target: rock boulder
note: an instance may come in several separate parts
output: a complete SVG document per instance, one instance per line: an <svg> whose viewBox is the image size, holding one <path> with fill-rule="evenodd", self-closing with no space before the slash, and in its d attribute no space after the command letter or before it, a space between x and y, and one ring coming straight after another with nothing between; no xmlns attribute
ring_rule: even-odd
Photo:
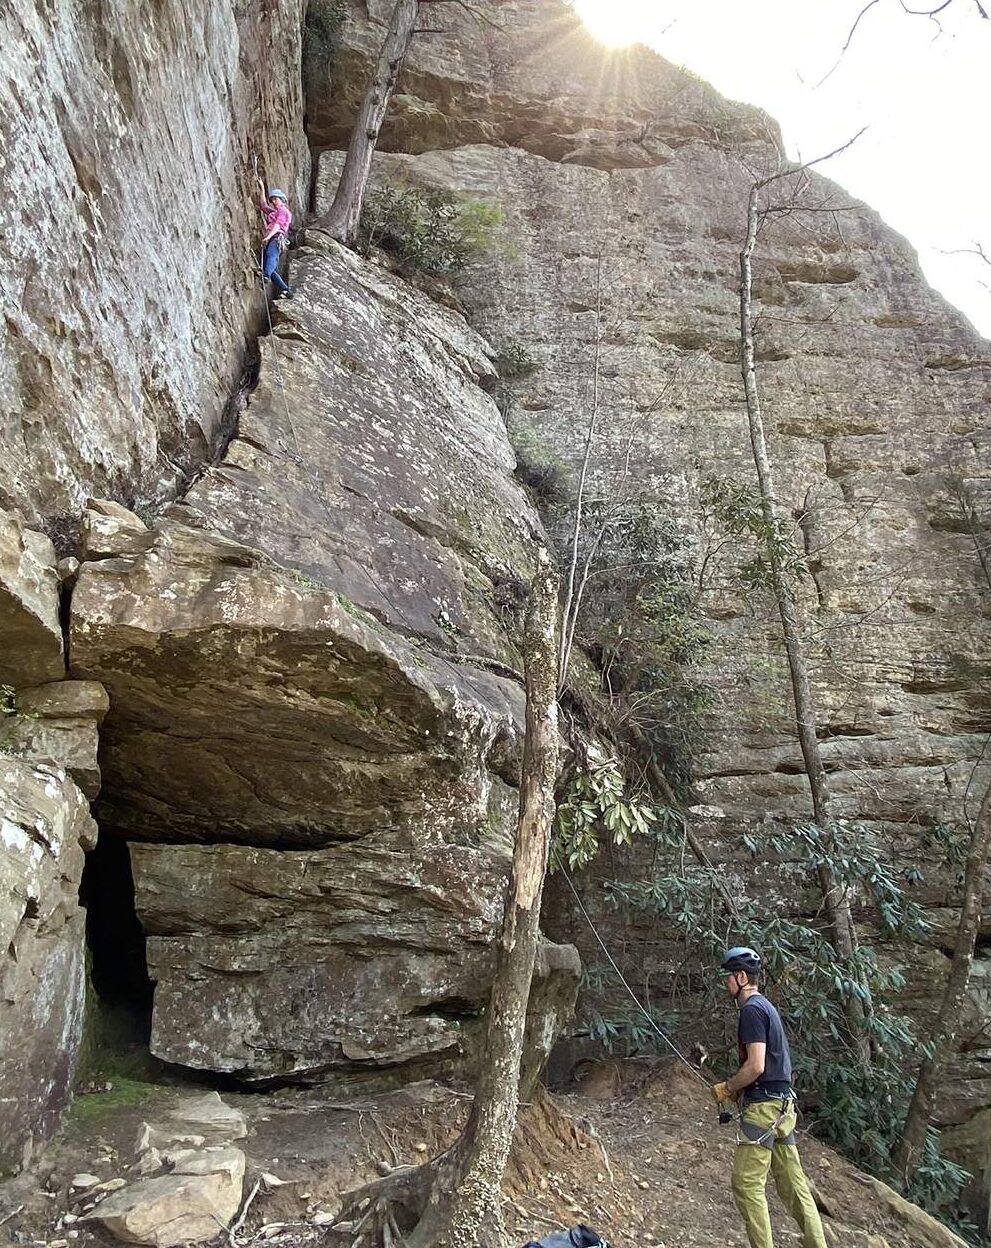
<svg viewBox="0 0 991 1248"><path fill-rule="evenodd" d="M228 1145L200 1150L175 1158L170 1173L141 1179L106 1197L86 1219L104 1227L123 1242L158 1248L171 1248L215 1239L220 1231L229 1226L240 1206L245 1168L245 1155L238 1149Z"/></svg>
<svg viewBox="0 0 991 1248"><path fill-rule="evenodd" d="M58 577L54 547L46 536L25 527L13 513L0 510L0 686L9 686L12 690L62 678L65 673L62 633L59 617Z"/></svg>
<svg viewBox="0 0 991 1248"><path fill-rule="evenodd" d="M297 299L276 311L260 382L219 467L207 472L146 536L129 523L90 525L102 543L79 571L73 598L72 673L107 684L112 706L102 737L102 822L131 843L137 910L148 936L149 969L155 988L152 1049L169 1061L253 1079L404 1075L462 1068L470 1058L489 984L516 814L523 699L517 641L539 520L513 476L515 462L501 416L487 389L495 378L489 348L458 315L315 233L296 261ZM556 1021L574 999L577 965L566 957L547 962L547 1014ZM531 1047L536 1054L550 1033L544 1024Z"/></svg>
<svg viewBox="0 0 991 1248"><path fill-rule="evenodd" d="M49 764L28 762L0 755L0 1053L0 1170L16 1170L29 1161L35 1146L51 1135L69 1098L81 1040L85 993L84 917L78 898L84 851L94 845L97 831L84 796L64 771Z"/></svg>

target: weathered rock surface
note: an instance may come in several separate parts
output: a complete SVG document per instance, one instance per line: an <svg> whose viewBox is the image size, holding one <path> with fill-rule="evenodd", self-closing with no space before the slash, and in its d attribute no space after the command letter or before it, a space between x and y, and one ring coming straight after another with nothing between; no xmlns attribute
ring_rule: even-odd
<svg viewBox="0 0 991 1248"><path fill-rule="evenodd" d="M215 441L227 403L242 371L244 340L263 315L254 255L258 231L251 184L251 154L262 157L269 175L295 192L295 207L306 182L299 76L288 68L298 63L303 5L297 0L242 4L219 0L193 6L174 0L157 5L153 16L125 3L87 7L14 0L0 18L6 72L0 90L4 185L14 189L0 205L0 230L6 245L2 284L7 327L0 350L0 431L6 451L0 463L0 506L16 506L29 516L76 513L85 494L113 490L124 496L166 493Z"/></svg>
<svg viewBox="0 0 991 1248"><path fill-rule="evenodd" d="M89 499L83 513L80 552L84 559L93 560L121 554L138 554L150 548L153 539L144 522L133 512L112 500Z"/></svg>
<svg viewBox="0 0 991 1248"><path fill-rule="evenodd" d="M940 1142L942 1152L970 1172L975 1178L968 1195L972 1219L977 1226L980 1234L986 1237L991 1227L991 1109L986 1108L979 1111L967 1120L945 1130L941 1133Z"/></svg>
<svg viewBox="0 0 991 1248"><path fill-rule="evenodd" d="M0 510L0 684L14 689L60 679L65 675L62 634L58 606L58 578L54 548L47 536L26 528L14 514Z"/></svg>
<svg viewBox="0 0 991 1248"><path fill-rule="evenodd" d="M492 937L501 915L505 859L464 845L445 845L439 834L424 830L418 837L370 833L357 844L304 853L229 846L131 845L138 909L148 935L149 972L156 985L152 1050L168 1061L256 1078L316 1076L350 1067L395 1065L439 1057L450 1065L462 1055L463 1022L471 1023L482 1007L495 956Z"/></svg>
<svg viewBox="0 0 991 1248"><path fill-rule="evenodd" d="M94 845L97 833L84 796L98 791L97 730L108 701L100 685L66 681L55 550L45 535L25 528L12 514L0 511L0 951L0 1172L18 1169L53 1131L68 1100L81 1039L84 998L84 916L77 900L85 850Z"/></svg>
<svg viewBox="0 0 991 1248"><path fill-rule="evenodd" d="M144 839L226 840L287 847L320 846L414 823L436 830L483 826L491 814L495 829L503 831L502 785L485 770L486 759L507 769L516 747L520 694L514 683L441 660L387 630L331 590L306 583L247 546L172 522L163 525L148 556L84 564L75 594L72 669L87 679L99 674L110 692L112 708L104 733L104 766L110 781L100 814L116 831Z"/></svg>
<svg viewBox="0 0 991 1248"><path fill-rule="evenodd" d="M184 1098L167 1113L168 1120L185 1128L201 1132L210 1143L229 1143L247 1135L247 1124L244 1114L238 1109L224 1102L217 1091L212 1091L199 1096Z"/></svg>
<svg viewBox="0 0 991 1248"><path fill-rule="evenodd" d="M691 541L700 562L717 544L700 498L708 477L754 481L738 366L738 257L751 169L775 166L775 131L656 57L600 53L595 75L567 18L552 5L513 3L499 8L509 31L500 60L497 35L468 39L459 14L450 33L416 44L401 87L413 101L398 112L391 142L419 155L381 155L377 174L459 191L501 204L511 254L500 251L460 291L475 324L499 347L519 342L541 367L515 385L510 425L518 441L565 470L578 464L584 442L596 335L596 273L601 264L603 360L599 383L599 430L591 465L592 493L659 498ZM924 1024L937 1004L927 973L955 918L954 878L927 832L936 822L961 824L991 777L982 759L989 718L991 588L976 549L986 544L989 502L991 347L925 283L912 250L872 212L823 178L814 178L803 202L842 210L786 217L763 232L754 265L761 320L758 347L768 433L780 497L810 557L803 591L825 760L841 815L862 822L879 855L925 870L918 898L931 909L938 928L910 986L910 1008ZM712 724L696 770L703 800L726 816L699 824L711 857L746 891L768 892L785 911L802 907L793 882L782 892L765 868L755 871L738 833L760 819L803 820L811 808L791 719L777 622L768 600L740 589L738 545L710 557L699 607L715 634L702 675L711 692ZM988 1100L985 1021L989 1004L977 966L972 1052L953 1080L942 1110L950 1118ZM677 951L654 932L638 958L653 986L677 969ZM525 120L542 105L572 145L565 154ZM330 151L322 157L317 209L327 206L341 157ZM576 155L577 116L607 116L595 138ZM616 152L626 126L650 135L635 161ZM347 37L359 57L372 33L357 15ZM564 36L519 50L545 20ZM465 115L474 107L495 117L491 129L472 132ZM454 115L447 132L432 122L434 108ZM578 937L581 921L555 930ZM623 464L632 446L632 471L623 482Z"/></svg>
<svg viewBox="0 0 991 1248"><path fill-rule="evenodd" d="M124 1242L164 1248L216 1239L219 1230L229 1226L240 1206L245 1168L245 1155L238 1149L228 1145L199 1150L174 1158L171 1173L141 1179L106 1197L86 1219L100 1224Z"/></svg>
<svg viewBox="0 0 991 1248"><path fill-rule="evenodd" d="M122 1241L160 1248L215 1239L220 1229L229 1226L240 1206L246 1162L245 1155L231 1143L247 1135L247 1123L241 1111L225 1103L216 1091L182 1099L166 1112L164 1120L140 1125L135 1147L136 1161L129 1168L129 1179L118 1177L102 1184L94 1175L79 1175L71 1186L86 1189L86 1199L97 1203L81 1220L100 1224Z"/></svg>
<svg viewBox="0 0 991 1248"><path fill-rule="evenodd" d="M263 375L220 467L205 474L167 515L262 548L273 560L339 592L392 630L466 665L473 658L519 667L512 638L520 623L524 580L532 563L532 541L542 533L535 510L513 476L516 463L501 416L487 391L495 380L489 345L464 320L405 283L359 260L313 229L295 265L301 294L291 305L277 304L275 334L263 342Z"/></svg>
<svg viewBox="0 0 991 1248"><path fill-rule="evenodd" d="M93 798L99 790L98 729L109 703L105 692L97 683L66 681L60 606L60 579L53 544L44 534L25 528L12 513L0 512L0 704L0 753L64 767L88 797Z"/></svg>
<svg viewBox="0 0 991 1248"><path fill-rule="evenodd" d="M0 755L0 951L0 1122L0 1170L15 1170L29 1160L35 1146L50 1135L68 1101L81 1038L85 989L84 918L78 898L84 851L95 844L96 828L83 795L62 769Z"/></svg>
<svg viewBox="0 0 991 1248"><path fill-rule="evenodd" d="M99 792L101 776L98 758L99 727L109 707L109 699L103 686L96 682L64 680L19 691L16 697L16 712L0 722L0 748L11 754L33 760L47 760L65 768L88 799L93 800Z"/></svg>
<svg viewBox="0 0 991 1248"><path fill-rule="evenodd" d="M73 597L73 674L107 683L113 705L103 733L104 823L131 841L138 913L148 934L149 969L156 986L151 1048L168 1061L252 1078L306 1077L383 1067L449 1069L464 1062L488 987L513 827L523 705L514 635L539 522L512 476L514 461L496 405L479 384L493 374L484 343L457 316L318 237L297 263L298 296L266 345L263 378L220 467L207 473L155 529L149 549L135 549L133 525L101 530L100 558L82 564ZM573 999L577 965L551 959L547 1001L557 1017Z"/></svg>
<svg viewBox="0 0 991 1248"><path fill-rule="evenodd" d="M481 143L526 150L562 164L574 163L607 170L663 164L680 146L699 140L738 145L764 141L773 124L759 109L726 102L710 86L639 47L613 53L591 37L570 7L543 0L499 0L493 25L456 6L444 14L442 29L414 40L382 131L380 148L417 153ZM350 0L351 19L345 28L332 91L313 93L307 101L307 132L314 147L346 147L357 106L392 8L389 0Z"/></svg>

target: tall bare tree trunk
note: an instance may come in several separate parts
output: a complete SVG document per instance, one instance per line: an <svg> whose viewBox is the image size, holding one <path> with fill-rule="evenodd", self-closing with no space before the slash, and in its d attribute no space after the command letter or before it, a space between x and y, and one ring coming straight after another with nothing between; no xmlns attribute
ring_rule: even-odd
<svg viewBox="0 0 991 1248"><path fill-rule="evenodd" d="M502 1248L506 1237L501 1208L501 1185L512 1142L517 1117L519 1076L527 1008L538 940L541 903L554 810L554 794L558 756L557 697L558 665L558 580L547 554L542 551L528 610L524 644L527 700L525 741L521 780L519 821L495 977L491 993L485 1041L471 1115L459 1141L439 1166L433 1189L420 1223L408 1238L408 1248Z"/></svg>
<svg viewBox="0 0 991 1248"><path fill-rule="evenodd" d="M593 445L597 429L599 412L601 351L602 345L602 255L597 256L596 273L595 338L593 364L591 405L577 490L563 613L563 632L559 668L559 688L563 689L566 681L581 602L590 567L590 560L586 562L582 581L576 588L586 489Z"/></svg>
<svg viewBox="0 0 991 1248"><path fill-rule="evenodd" d="M772 178L752 184L748 200L746 240L740 254L740 323L741 363L753 456L758 478L762 512L768 535L766 546L773 591L780 616L792 688L798 737L811 793L815 822L828 839L830 829L831 807L827 778L816 732L815 707L793 593L774 534L779 530L781 520L764 430L756 369L752 298L753 282L752 261L760 218L759 194ZM851 961L857 949L857 938L846 890L839 885L831 868L825 863L818 868L818 878L837 953L844 961ZM846 1000L845 1006L853 1042L861 1061L870 1061L870 1040L865 1028L865 1010L860 1000Z"/></svg>
<svg viewBox="0 0 991 1248"><path fill-rule="evenodd" d="M398 76L412 39L419 8L419 0L397 0L371 81L362 101L352 134L333 204L321 223L323 228L341 242L350 247L355 245L374 152L379 135Z"/></svg>
<svg viewBox="0 0 991 1248"><path fill-rule="evenodd" d="M938 1080L944 1066L955 1050L958 1032L963 1018L967 990L982 913L985 874L991 852L991 786L989 786L974 825L965 867L962 904L950 972L928 1046L931 1054L921 1064L904 1126L892 1157L895 1174L903 1190L910 1185L921 1160Z"/></svg>

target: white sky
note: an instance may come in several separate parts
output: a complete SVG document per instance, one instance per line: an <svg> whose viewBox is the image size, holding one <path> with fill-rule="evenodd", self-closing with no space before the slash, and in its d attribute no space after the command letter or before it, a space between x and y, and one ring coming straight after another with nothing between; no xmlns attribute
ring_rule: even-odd
<svg viewBox="0 0 991 1248"><path fill-rule="evenodd" d="M991 279L991 268L972 256L946 256L943 251L973 247L978 240L991 256L991 24L980 18L974 0L954 0L938 20L905 14L899 0L879 0L864 16L846 53L839 57L854 20L868 0L574 0L593 30L608 37L632 32L667 58L693 70L729 97L759 105L779 121L791 156L809 160L842 144L867 123L869 129L854 146L819 170L876 209L916 247L929 281L966 314L985 336L991 337ZM905 0L909 8L934 7L939 0ZM819 84L839 59L835 72Z"/></svg>

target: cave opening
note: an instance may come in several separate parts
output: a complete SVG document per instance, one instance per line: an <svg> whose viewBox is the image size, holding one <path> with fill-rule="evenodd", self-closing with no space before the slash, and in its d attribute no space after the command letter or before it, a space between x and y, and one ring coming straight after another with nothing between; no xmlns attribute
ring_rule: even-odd
<svg viewBox="0 0 991 1248"><path fill-rule="evenodd" d="M134 884L127 841L104 828L94 849L87 854L79 897L85 909L90 990L88 1003L87 1038L83 1077L116 1073L138 1073L140 1068L151 1070L150 1045L153 986L148 974L144 931L136 912Z"/></svg>

